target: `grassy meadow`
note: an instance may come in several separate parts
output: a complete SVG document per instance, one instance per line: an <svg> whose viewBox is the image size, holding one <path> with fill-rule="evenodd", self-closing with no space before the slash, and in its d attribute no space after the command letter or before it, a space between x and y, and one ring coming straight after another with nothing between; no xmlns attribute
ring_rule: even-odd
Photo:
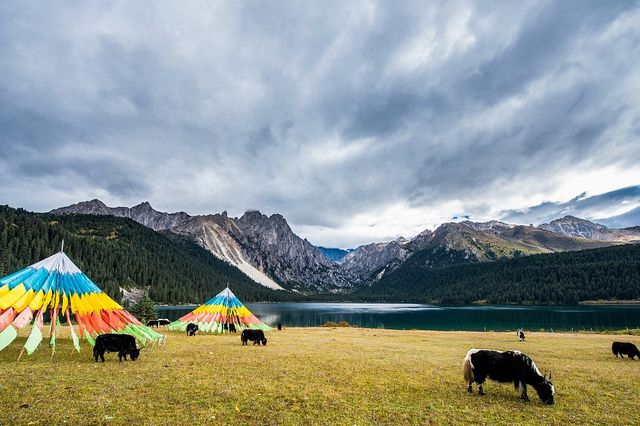
<svg viewBox="0 0 640 426"><path fill-rule="evenodd" d="M639 361L616 359L610 352L611 341L623 339L640 345L640 337L593 334L528 333L526 342L518 342L514 333L404 331L351 328L292 328L269 333L267 347L241 346L239 336L200 335L190 338L178 332L168 332L165 348L143 348L139 361L118 363L116 354L108 354L106 363L94 363L91 354L91 347L83 341L81 354L72 351L70 339L59 338L57 352L52 362L46 345L33 355L16 362L24 336L0 353L0 425L45 424L150 424L165 425L188 424L246 424L250 425L301 424L351 425L380 424L606 424L640 424ZM556 389L556 405L542 405L534 389L529 389L531 403L520 402L512 386L488 382L485 387L487 395L467 394L461 372L461 362L468 348L520 349L533 358L543 373L551 372Z"/></svg>

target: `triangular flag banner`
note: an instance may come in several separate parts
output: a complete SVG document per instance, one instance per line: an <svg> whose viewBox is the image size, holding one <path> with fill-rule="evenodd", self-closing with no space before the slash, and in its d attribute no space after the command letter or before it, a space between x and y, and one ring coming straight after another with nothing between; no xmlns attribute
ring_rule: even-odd
<svg viewBox="0 0 640 426"><path fill-rule="evenodd" d="M197 324L200 331L216 333L228 332L229 325L233 324L238 332L246 328L268 331L272 328L262 322L250 312L232 292L228 287L213 298L186 315L171 323L166 327L170 330L178 330L185 331L188 324L193 323Z"/></svg>
<svg viewBox="0 0 640 426"><path fill-rule="evenodd" d="M69 326L70 331L70 335L71 335L74 347L78 352L80 352L80 348L79 339L75 332L73 324L72 324L68 310L66 310L66 316L67 322Z"/></svg>
<svg viewBox="0 0 640 426"><path fill-rule="evenodd" d="M59 325L59 321L57 317L57 310L53 309L52 310L51 314L50 335L50 345L51 347L53 352L55 353L56 340L57 326Z"/></svg>
<svg viewBox="0 0 640 426"><path fill-rule="evenodd" d="M14 341L17 336L17 332L16 328L11 325L8 326L8 327L3 330L0 334L0 350L4 349L6 347L11 343Z"/></svg>
<svg viewBox="0 0 640 426"><path fill-rule="evenodd" d="M60 313L65 314L68 309L75 318L82 336L93 346L95 336L106 333L121 333L126 332L135 336L139 346L160 339L162 335L145 326L106 294L90 279L61 251L39 262L0 279L0 351L14 340L18 330L29 323L34 312L38 312L30 335L25 346L28 353L33 353L42 339L42 313L49 308L51 312L50 345L55 348L57 326ZM79 340L71 322L71 315L67 314L71 336L75 348L79 350Z"/></svg>
<svg viewBox="0 0 640 426"><path fill-rule="evenodd" d="M36 350L43 339L42 331L37 324L35 320L32 326L32 330L24 346L26 350L28 355L30 355Z"/></svg>
<svg viewBox="0 0 640 426"><path fill-rule="evenodd" d="M95 346L95 341L91 335L85 329L84 334L84 338L89 342L92 347Z"/></svg>

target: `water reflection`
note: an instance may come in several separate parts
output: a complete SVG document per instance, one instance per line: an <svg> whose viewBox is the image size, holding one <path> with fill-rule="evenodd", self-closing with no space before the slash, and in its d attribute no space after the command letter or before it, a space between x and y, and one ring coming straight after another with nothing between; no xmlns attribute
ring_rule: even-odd
<svg viewBox="0 0 640 426"><path fill-rule="evenodd" d="M400 329L465 330L475 331L488 330L514 330L521 327L530 330L595 330L636 328L640 327L640 306L526 306L518 305L440 306L413 304L308 303L288 303L266 304L246 304L250 310L267 324L274 325L281 323L287 326L318 326L330 321L336 322L345 321L362 327ZM159 307L160 316L174 320L191 311L195 307Z"/></svg>

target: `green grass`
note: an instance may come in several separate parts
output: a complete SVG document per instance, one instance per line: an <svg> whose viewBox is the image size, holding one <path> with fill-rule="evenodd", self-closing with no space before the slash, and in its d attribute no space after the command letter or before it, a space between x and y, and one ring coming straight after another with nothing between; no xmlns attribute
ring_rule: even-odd
<svg viewBox="0 0 640 426"><path fill-rule="evenodd" d="M372 424L625 424L640 423L640 400L637 393L640 361L615 359L610 350L611 342L619 337L594 334L527 333L527 342L519 343L513 333L437 332L324 327L320 328L294 328L269 333L267 347L241 346L238 336L199 335L192 338L170 332L164 349L143 349L139 361L118 363L116 354L109 354L105 364L93 362L89 345L83 343L81 354L72 353L69 339L59 338L58 352L51 363L48 349L44 348L16 363L21 345L15 343L0 353L0 425L39 424L246 424L253 425L298 424L357 425ZM531 403L520 402L511 385L489 383L484 387L488 395L467 394L462 378L461 362L468 348L521 349L532 357L544 373L551 372L556 389L556 405L544 406L530 387ZM638 336L625 336L621 339L640 343Z"/></svg>

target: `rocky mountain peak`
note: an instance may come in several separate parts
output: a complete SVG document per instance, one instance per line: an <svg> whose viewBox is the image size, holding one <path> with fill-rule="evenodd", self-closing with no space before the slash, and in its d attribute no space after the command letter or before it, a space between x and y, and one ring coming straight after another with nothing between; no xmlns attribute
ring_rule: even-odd
<svg viewBox="0 0 640 426"><path fill-rule="evenodd" d="M151 205L149 201L145 201L131 208L132 209L143 209L154 210Z"/></svg>
<svg viewBox="0 0 640 426"><path fill-rule="evenodd" d="M131 208L125 207L108 207L101 200L95 199L94 200L82 202L72 205L52 210L51 214L83 214L106 215L129 218L155 230L169 229L181 222L191 217L184 212L172 213L159 212L153 209L148 201L146 201Z"/></svg>
<svg viewBox="0 0 640 426"><path fill-rule="evenodd" d="M562 218L554 220L548 223L539 225L539 228L544 229L559 234L571 237L579 237L593 239L600 239L597 237L607 233L608 229L606 226L594 223L588 220L569 215L567 215Z"/></svg>
<svg viewBox="0 0 640 426"><path fill-rule="evenodd" d="M240 220L251 221L255 221L262 220L267 218L267 216L262 214L259 210L248 210L244 212L244 213L240 218Z"/></svg>

